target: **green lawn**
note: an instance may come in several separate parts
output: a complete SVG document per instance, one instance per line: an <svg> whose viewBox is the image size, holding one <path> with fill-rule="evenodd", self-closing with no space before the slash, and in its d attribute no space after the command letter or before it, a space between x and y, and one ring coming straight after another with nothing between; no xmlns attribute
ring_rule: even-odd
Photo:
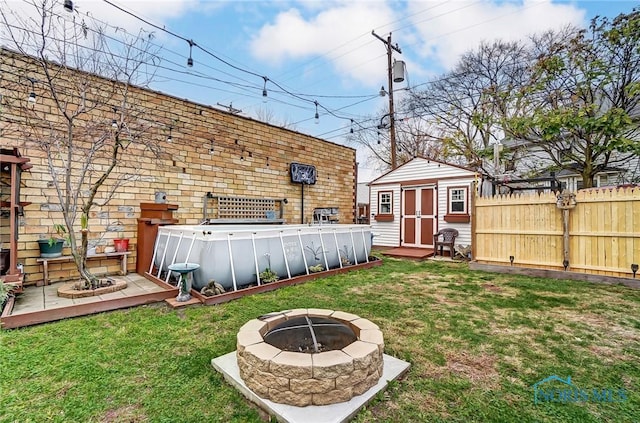
<svg viewBox="0 0 640 423"><path fill-rule="evenodd" d="M210 366L210 359L234 350L236 331L248 320L272 311L307 307L335 309L354 313L378 323L385 335L386 353L410 362L413 366L403 379L381 394L356 417L356 422L487 421L537 422L542 421L617 422L640 421L640 291L623 287L473 272L463 264L416 262L386 258L382 266L249 297L218 306L193 307L177 311L158 305L107 313L16 330L0 331L0 422L259 422L266 417L249 403ZM598 401L535 404L533 384L551 375L570 376L574 385L587 391L622 390L626 400L614 395L614 402ZM546 385L547 391L563 388L557 381Z"/></svg>

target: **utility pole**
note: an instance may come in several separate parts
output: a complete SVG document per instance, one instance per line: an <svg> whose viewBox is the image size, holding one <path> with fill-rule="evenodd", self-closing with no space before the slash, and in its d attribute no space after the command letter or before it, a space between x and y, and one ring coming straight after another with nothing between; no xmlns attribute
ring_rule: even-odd
<svg viewBox="0 0 640 423"><path fill-rule="evenodd" d="M388 86L389 106L390 128L390 137L391 159L391 168L394 169L397 167L396 152L395 125L393 93L392 57L392 49L401 54L402 52L398 45L392 45L391 40L391 34L390 32L386 40L378 35L372 30L372 34L386 45L388 62Z"/></svg>

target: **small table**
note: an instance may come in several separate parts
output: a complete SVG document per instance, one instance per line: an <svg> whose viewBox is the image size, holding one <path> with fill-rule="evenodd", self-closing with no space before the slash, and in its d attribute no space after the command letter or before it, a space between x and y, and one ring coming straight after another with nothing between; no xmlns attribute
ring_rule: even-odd
<svg viewBox="0 0 640 423"><path fill-rule="evenodd" d="M191 298L190 292L192 284L192 272L193 272L199 269L200 265L195 263L175 263L168 266L169 270L179 273L181 277L178 287L179 291L176 301L181 302L185 302L190 300Z"/></svg>
<svg viewBox="0 0 640 423"><path fill-rule="evenodd" d="M112 253L102 253L87 255L87 260L98 259L107 259L116 258L120 259L121 265L121 275L127 275L127 259L131 252L114 252ZM57 263L73 261L75 257L71 256L58 256L60 257L46 258L41 257L36 259L36 263L42 263L43 267L43 285L50 285L49 272L49 263Z"/></svg>

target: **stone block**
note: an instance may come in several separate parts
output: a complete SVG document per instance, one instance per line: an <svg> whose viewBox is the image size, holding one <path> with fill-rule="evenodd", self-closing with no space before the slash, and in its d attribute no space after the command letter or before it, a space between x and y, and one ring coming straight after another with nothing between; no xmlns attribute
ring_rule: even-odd
<svg viewBox="0 0 640 423"><path fill-rule="evenodd" d="M360 317L356 315L353 314L340 311L336 311L329 317L347 322L349 322L355 320L360 319Z"/></svg>
<svg viewBox="0 0 640 423"><path fill-rule="evenodd" d="M295 406L302 407L312 404L312 394L305 394L297 393L290 391L282 391L275 389L269 389L268 398L275 402L287 404Z"/></svg>
<svg viewBox="0 0 640 423"><path fill-rule="evenodd" d="M238 367L239 368L239 372L242 379L245 380L249 379L256 370L256 369L248 365L246 360L240 354L236 354Z"/></svg>
<svg viewBox="0 0 640 423"><path fill-rule="evenodd" d="M354 368L359 369L369 368L375 356L379 356L379 350L377 344L360 341L356 341L341 350L353 358Z"/></svg>
<svg viewBox="0 0 640 423"><path fill-rule="evenodd" d="M313 394L312 404L316 405L325 405L348 401L352 398L353 394L352 388L348 388L344 389L337 389L326 393L318 394Z"/></svg>
<svg viewBox="0 0 640 423"><path fill-rule="evenodd" d="M329 378L335 378L346 373L350 373L354 370L353 359L348 355L341 351L334 350L312 355L313 361L313 377L318 379Z"/></svg>
<svg viewBox="0 0 640 423"><path fill-rule="evenodd" d="M294 317L304 316L308 314L308 309L304 308L306 309L295 309L285 312L286 318L290 319Z"/></svg>
<svg viewBox="0 0 640 423"><path fill-rule="evenodd" d="M352 387L362 382L367 378L368 374L368 369L356 369L352 373L339 376L335 379L336 385L336 389L342 389Z"/></svg>
<svg viewBox="0 0 640 423"><path fill-rule="evenodd" d="M324 309L310 308L309 307L308 312L309 316L327 317L331 316L334 312L333 310Z"/></svg>
<svg viewBox="0 0 640 423"><path fill-rule="evenodd" d="M362 394L377 384L382 374L382 367L379 368L381 369L372 371L363 381L357 384L353 387L353 391L354 395L360 395Z"/></svg>
<svg viewBox="0 0 640 423"><path fill-rule="evenodd" d="M336 389L336 383L335 379L294 379L293 377L290 381L290 391L298 393L319 393L328 392Z"/></svg>
<svg viewBox="0 0 640 423"><path fill-rule="evenodd" d="M368 329L360 331L359 337L360 341L376 344L382 354L384 347L384 342L383 335L381 331L377 329Z"/></svg>
<svg viewBox="0 0 640 423"><path fill-rule="evenodd" d="M250 378L246 380L244 379L243 379L246 385L255 393L260 396L265 398L269 398L270 393L270 389L267 387L263 385L257 380L254 380Z"/></svg>
<svg viewBox="0 0 640 423"><path fill-rule="evenodd" d="M257 344L264 341L262 337L259 332L251 331L241 331L237 333L237 350L241 352L249 345Z"/></svg>
<svg viewBox="0 0 640 423"><path fill-rule="evenodd" d="M361 318L351 321L350 320L350 324L356 327L361 331L361 330L374 329L379 329L379 327L375 324L369 320Z"/></svg>
<svg viewBox="0 0 640 423"><path fill-rule="evenodd" d="M256 319L252 319L243 325L239 330L239 332L246 331L253 331L262 333L263 332L259 332L265 328L266 328L267 324L264 322L260 320Z"/></svg>
<svg viewBox="0 0 640 423"><path fill-rule="evenodd" d="M257 369L251 377L252 380L256 380L265 387L286 390L290 390L290 383L289 378L277 376L269 372L264 372Z"/></svg>
<svg viewBox="0 0 640 423"><path fill-rule="evenodd" d="M253 366L256 370L269 371L270 361L279 354L281 353L281 350L263 342L258 344L249 345L240 353L246 361L248 366Z"/></svg>
<svg viewBox="0 0 640 423"><path fill-rule="evenodd" d="M272 359L269 366L269 371L275 375L278 376L300 379L307 379L313 377L312 366L312 359L311 354L306 354L283 351Z"/></svg>
<svg viewBox="0 0 640 423"><path fill-rule="evenodd" d="M262 335L266 334L266 333L287 320L287 317L283 314L278 314L261 320L267 324Z"/></svg>

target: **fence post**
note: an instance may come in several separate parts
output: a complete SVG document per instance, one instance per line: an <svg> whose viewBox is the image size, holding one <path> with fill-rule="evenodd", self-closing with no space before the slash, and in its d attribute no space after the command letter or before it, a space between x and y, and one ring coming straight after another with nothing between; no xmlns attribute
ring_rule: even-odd
<svg viewBox="0 0 640 423"><path fill-rule="evenodd" d="M569 237L569 214L570 210L576 207L577 202L575 193L565 191L557 196L557 207L562 210L563 222L563 266L565 271L567 271L569 267L569 244L570 246Z"/></svg>

